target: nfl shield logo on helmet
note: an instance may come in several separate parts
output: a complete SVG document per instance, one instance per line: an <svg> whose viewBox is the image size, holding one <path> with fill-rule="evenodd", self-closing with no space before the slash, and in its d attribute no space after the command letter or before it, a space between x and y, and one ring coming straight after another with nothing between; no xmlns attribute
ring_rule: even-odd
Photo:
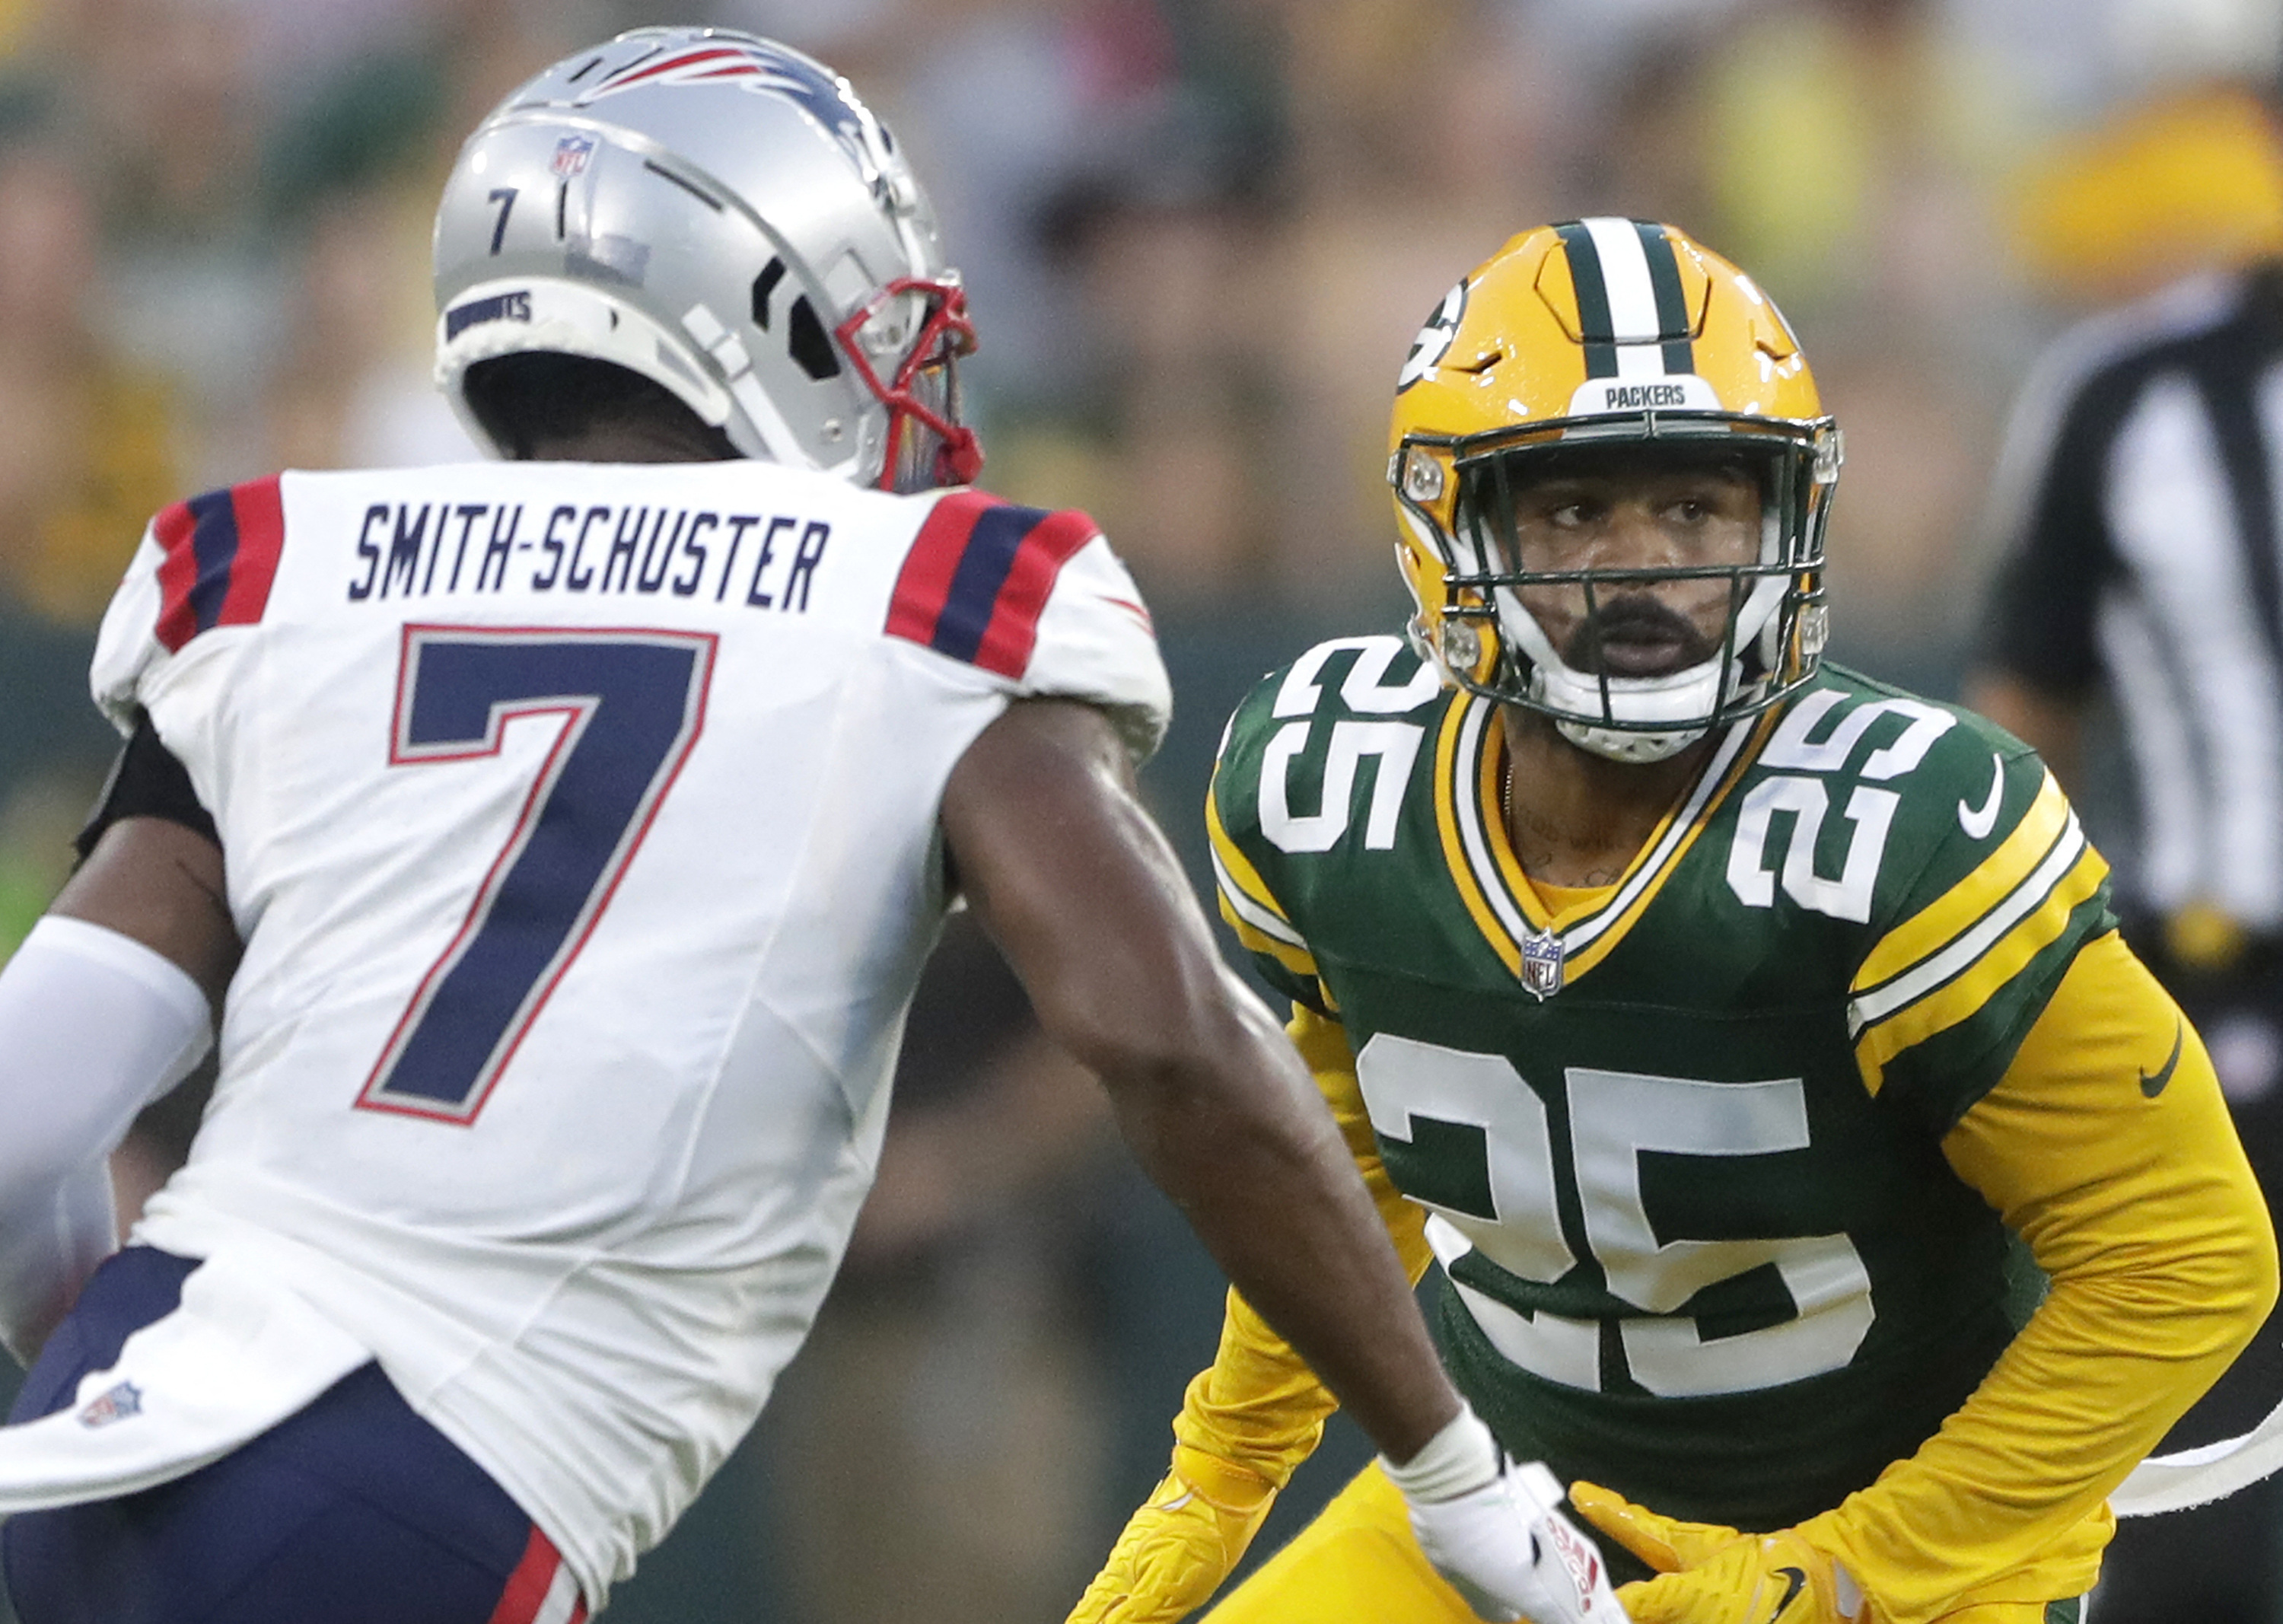
<svg viewBox="0 0 2283 1624"><path fill-rule="evenodd" d="M1521 979L1524 988L1542 1001L1558 992L1563 984L1565 948L1561 936L1550 931L1526 934L1522 944Z"/></svg>
<svg viewBox="0 0 2283 1624"><path fill-rule="evenodd" d="M82 1406L76 1417L82 1426L92 1429L104 1427L140 1414L142 1406L142 1392L130 1381L121 1380Z"/></svg>
<svg viewBox="0 0 2283 1624"><path fill-rule="evenodd" d="M551 161L551 170L557 176L566 180L582 173L596 147L596 138L586 134L573 133L562 137L556 144Z"/></svg>

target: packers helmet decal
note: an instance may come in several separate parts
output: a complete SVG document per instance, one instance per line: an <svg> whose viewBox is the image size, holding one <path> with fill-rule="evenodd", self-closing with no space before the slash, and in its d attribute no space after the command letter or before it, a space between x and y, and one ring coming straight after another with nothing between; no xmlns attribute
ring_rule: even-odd
<svg viewBox="0 0 2283 1624"><path fill-rule="evenodd" d="M1413 636L1453 683L1550 715L1573 744L1618 760L1654 760L1674 753L1716 725L1764 709L1812 675L1823 646L1822 539L1842 447L1790 330L1768 298L1736 268L1669 225L1598 217L1557 223L1519 235L1458 285L1421 332L1398 379L1388 471L1399 520L1399 561L1416 606ZM1670 676L1627 677L1572 668L1552 648L1517 591L1557 579L1523 571L1501 549L1514 489L1546 469L1548 454L1602 447L1652 447L1678 457L1714 457L1747 467L1760 483L1763 536L1757 559L1718 569L1730 578L1727 628L1718 657ZM1652 585L1670 571L1585 571L1558 579L1584 591L1587 607L1624 588Z"/></svg>
<svg viewBox="0 0 2283 1624"><path fill-rule="evenodd" d="M1417 334L1399 374L1397 386L1399 394L1432 371L1448 349L1465 312L1467 285L1463 279L1451 289Z"/></svg>

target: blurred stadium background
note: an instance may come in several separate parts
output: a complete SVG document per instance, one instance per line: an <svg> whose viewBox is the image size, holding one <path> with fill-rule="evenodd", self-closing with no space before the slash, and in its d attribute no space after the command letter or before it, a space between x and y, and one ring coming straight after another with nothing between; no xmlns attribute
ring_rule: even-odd
<svg viewBox="0 0 2283 1624"><path fill-rule="evenodd" d="M1222 717L1249 682L1329 629L1393 629L1401 618L1381 473L1388 393L1412 333L1453 279L1523 224L1590 212L1669 218L1750 268L1792 317L1849 440L1831 545L1836 657L1934 693L1953 692L1991 549L1982 522L2004 410L2032 356L2063 321L2186 270L2283 246L2283 158L2269 121L2283 0L0 0L0 953L12 947L58 885L113 743L83 694L93 625L149 511L183 495L287 465L397 465L471 454L427 379L429 208L459 136L518 79L587 40L647 22L716 21L775 34L846 71L914 152L967 278L985 344L965 377L1001 494L1100 516L1157 609L1180 711L1149 788L1203 885L1196 808ZM883 1183L823 1322L755 1437L609 1612L615 1624L1056 1620L1162 1464L1183 1381L1211 1353L1219 1300L1212 1269L1122 1157L1093 1097L1038 1041L990 949L955 928L916 1014ZM123 1203L160 1176L195 1118L192 1098L160 1106L120 1159ZM1287 1534L1365 1455L1341 1433L1264 1538Z"/></svg>

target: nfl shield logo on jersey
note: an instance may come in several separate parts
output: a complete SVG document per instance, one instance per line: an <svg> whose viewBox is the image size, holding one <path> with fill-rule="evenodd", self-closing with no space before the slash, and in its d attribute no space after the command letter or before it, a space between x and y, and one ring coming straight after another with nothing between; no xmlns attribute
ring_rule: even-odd
<svg viewBox="0 0 2283 1624"><path fill-rule="evenodd" d="M77 1418L81 1425L90 1429L104 1427L142 1413L142 1393L132 1382L121 1380L87 1403L78 1412Z"/></svg>
<svg viewBox="0 0 2283 1624"><path fill-rule="evenodd" d="M1521 979L1525 988L1541 1001L1559 991L1563 982L1565 949L1562 938L1552 931L1527 933L1522 943Z"/></svg>

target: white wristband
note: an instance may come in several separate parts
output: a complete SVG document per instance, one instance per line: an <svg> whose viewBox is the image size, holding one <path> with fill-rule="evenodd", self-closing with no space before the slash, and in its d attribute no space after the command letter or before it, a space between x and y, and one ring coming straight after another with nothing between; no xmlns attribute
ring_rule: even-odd
<svg viewBox="0 0 2283 1624"><path fill-rule="evenodd" d="M1496 1480L1502 1471L1502 1455L1488 1426L1462 1403L1460 1412L1415 1455L1399 1465L1380 1456L1381 1468L1408 1501L1428 1503L1446 1501L1474 1491Z"/></svg>

